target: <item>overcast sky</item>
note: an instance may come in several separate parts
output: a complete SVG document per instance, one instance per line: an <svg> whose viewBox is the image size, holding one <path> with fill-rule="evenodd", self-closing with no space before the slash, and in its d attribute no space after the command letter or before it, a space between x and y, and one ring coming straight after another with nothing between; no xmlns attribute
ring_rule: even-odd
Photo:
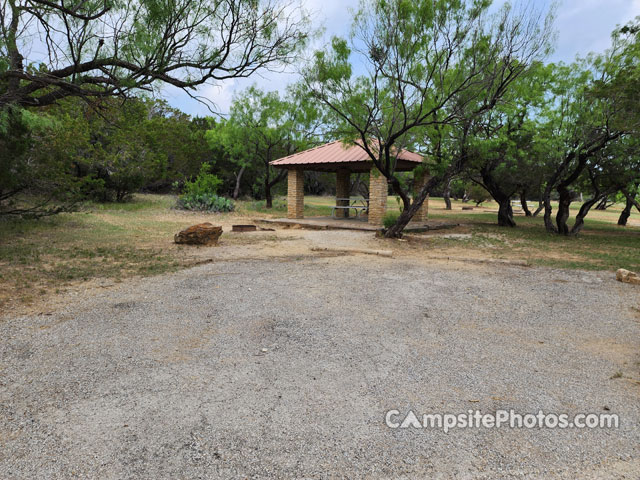
<svg viewBox="0 0 640 480"><path fill-rule="evenodd" d="M578 55L582 56L590 52L601 52L609 46L611 32L618 25L625 24L640 14L640 0L561 0L555 25L558 35L556 50L550 60L570 62ZM227 113L232 99L233 93L254 84L266 90L283 90L287 84L296 81L296 75L292 73L266 73L248 79L230 80L219 86L205 86L197 92L217 104L217 112ZM305 7L315 13L317 26L324 26L325 36L316 43L316 47L325 43L334 35L347 36L351 23L349 9L357 6L359 0L302 0ZM193 115L210 115L206 107L179 90L171 88L164 91L163 95L173 106ZM544 6L552 0L532 0ZM504 0L493 0L497 4L501 4Z"/></svg>

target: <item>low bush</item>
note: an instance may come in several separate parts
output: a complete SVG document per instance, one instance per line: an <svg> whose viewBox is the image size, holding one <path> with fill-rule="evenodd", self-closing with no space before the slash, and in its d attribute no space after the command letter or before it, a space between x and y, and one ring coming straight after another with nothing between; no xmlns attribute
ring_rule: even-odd
<svg viewBox="0 0 640 480"><path fill-rule="evenodd" d="M177 208L187 210L193 210L211 212L229 212L233 211L235 207L234 202L226 198L217 195L217 191L222 182L217 176L211 173L211 165L205 162L201 167L199 174L195 180L185 182L183 189L183 194L178 197Z"/></svg>
<svg viewBox="0 0 640 480"><path fill-rule="evenodd" d="M475 202L477 207L478 206L491 198L488 192L482 187L478 185L475 185L471 188L470 195L471 200Z"/></svg>
<svg viewBox="0 0 640 480"><path fill-rule="evenodd" d="M383 222L384 228L388 229L389 228L395 224L397 220L400 215L400 212L394 211L388 211L383 218Z"/></svg>
<svg viewBox="0 0 640 480"><path fill-rule="evenodd" d="M186 193L178 197L177 208L185 210L203 211L212 212L229 212L233 211L235 207L234 202L229 199L214 194L206 193Z"/></svg>
<svg viewBox="0 0 640 480"><path fill-rule="evenodd" d="M213 166L208 163L202 163L198 176L194 180L185 182L183 188L183 194L194 198L209 195L216 195L221 184L222 184L222 179L211 173Z"/></svg>

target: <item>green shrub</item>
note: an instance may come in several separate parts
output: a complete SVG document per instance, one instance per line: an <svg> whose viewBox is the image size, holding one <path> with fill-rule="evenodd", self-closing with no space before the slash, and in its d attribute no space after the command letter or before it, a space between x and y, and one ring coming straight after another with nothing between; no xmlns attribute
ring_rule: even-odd
<svg viewBox="0 0 640 480"><path fill-rule="evenodd" d="M388 211L383 218L383 222L384 228L388 229L389 228L395 224L400 215L400 213L395 211Z"/></svg>
<svg viewBox="0 0 640 480"><path fill-rule="evenodd" d="M478 185L474 185L471 189L470 194L470 198L475 202L477 206L491 198L489 194L482 186Z"/></svg>
<svg viewBox="0 0 640 480"><path fill-rule="evenodd" d="M177 208L187 210L192 210L212 212L230 212L234 210L235 205L231 200L217 195L218 188L223 183L217 176L211 173L212 165L203 162L198 175L194 180L185 182L183 189L183 194L178 197Z"/></svg>
<svg viewBox="0 0 640 480"><path fill-rule="evenodd" d="M235 207L234 202L229 199L213 194L204 193L200 194L186 193L178 197L177 208L187 210L192 210L212 212L229 212L233 211Z"/></svg>
<svg viewBox="0 0 640 480"><path fill-rule="evenodd" d="M211 173L212 165L208 163L202 163L199 173L195 180L185 182L183 189L184 194L194 198L206 195L216 195L221 184L223 183L222 180L215 175Z"/></svg>

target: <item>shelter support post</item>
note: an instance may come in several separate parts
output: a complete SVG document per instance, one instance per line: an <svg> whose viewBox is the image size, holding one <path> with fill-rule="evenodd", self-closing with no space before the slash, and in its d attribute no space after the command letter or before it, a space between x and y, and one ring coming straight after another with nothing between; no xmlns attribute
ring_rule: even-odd
<svg viewBox="0 0 640 480"><path fill-rule="evenodd" d="M288 170L288 186L287 209L287 218L294 219L304 218L304 170L296 168L292 168Z"/></svg>
<svg viewBox="0 0 640 480"><path fill-rule="evenodd" d="M425 222L428 220L429 196L427 196L424 201L422 205L415 214L412 220L418 222ZM426 171L415 175L417 175L414 180L415 184L414 189L416 193L420 191L428 181L430 178Z"/></svg>
<svg viewBox="0 0 640 480"><path fill-rule="evenodd" d="M386 177L381 173L377 169L373 168L370 173L369 202L369 208L368 223L375 225L382 225L386 210L388 190L388 185Z"/></svg>

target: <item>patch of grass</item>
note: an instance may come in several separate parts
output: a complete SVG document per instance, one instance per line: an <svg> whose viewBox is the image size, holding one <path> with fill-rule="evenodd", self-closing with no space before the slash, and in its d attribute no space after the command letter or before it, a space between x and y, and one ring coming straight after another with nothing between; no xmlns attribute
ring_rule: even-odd
<svg viewBox="0 0 640 480"><path fill-rule="evenodd" d="M239 212L247 214L257 213L264 214L268 214L279 217L284 217L287 213L287 204L286 197L275 197L272 202L272 208L266 208L266 200L252 200L238 201L237 208ZM335 199L332 197L306 197L304 207L304 215L309 217L316 216L326 216L331 215L332 210L331 206L335 204Z"/></svg>
<svg viewBox="0 0 640 480"><path fill-rule="evenodd" d="M171 208L175 206L177 198L175 195L135 195L130 201L124 202L113 202L103 203L91 202L84 205L83 210L88 211L123 212L134 212L143 210L156 209Z"/></svg>
<svg viewBox="0 0 640 480"><path fill-rule="evenodd" d="M472 239L438 239L436 245L443 247L452 247L460 250L469 249L492 249L486 253L495 256L527 259L531 264L549 267L591 270L613 270L624 268L634 271L640 270L640 228L630 226L623 228L602 219L586 219L585 228L578 236L565 236L547 233L541 217L516 217L518 227L514 228L502 227L497 226L496 214L492 213L456 214L455 219L464 223L472 234ZM432 219L451 221L452 217L438 212L431 216Z"/></svg>
<svg viewBox="0 0 640 480"><path fill-rule="evenodd" d="M400 215L400 212L395 211L391 210L393 211L388 211L383 218L383 226L388 229L394 225Z"/></svg>
<svg viewBox="0 0 640 480"><path fill-rule="evenodd" d="M171 245L172 235L190 221L178 216L172 217L170 209L176 200L171 196L147 195L136 195L132 203L87 204L80 212L62 214L37 220L25 220L7 219L0 221L0 308L11 302L30 303L44 292L61 292L70 284L96 278L119 279L134 275L152 275L176 270L192 261L180 254L181 250Z"/></svg>
<svg viewBox="0 0 640 480"><path fill-rule="evenodd" d="M175 195L135 195L131 203L86 204L81 211L37 220L0 220L0 308L11 301L32 302L45 292L63 292L68 285L94 278L119 279L134 275L151 275L172 271L193 264L194 259L187 256L190 250L172 244L173 234L186 226L203 221L217 222L231 215L175 211ZM615 270L619 267L640 272L640 227L632 225L622 229L615 225L619 211L618 206L587 218L584 230L578 237L565 237L546 233L542 218L516 217L517 228L501 228L496 225L496 206L489 201L486 207L462 212L460 202L453 202L454 210L447 212L441 199L430 199L430 220L464 223L460 229L471 237L444 238L435 234L424 248L450 249L461 256L473 254L490 257L527 259L531 264L565 268L592 270ZM239 201L234 216L286 216L286 197L275 197L273 209L266 209L263 201ZM306 196L305 201L305 216L329 216L335 200L332 196ZM395 214L397 202L391 196L388 201L389 212ZM253 241L250 236L236 238L235 242ZM630 221L638 220L633 213Z"/></svg>

